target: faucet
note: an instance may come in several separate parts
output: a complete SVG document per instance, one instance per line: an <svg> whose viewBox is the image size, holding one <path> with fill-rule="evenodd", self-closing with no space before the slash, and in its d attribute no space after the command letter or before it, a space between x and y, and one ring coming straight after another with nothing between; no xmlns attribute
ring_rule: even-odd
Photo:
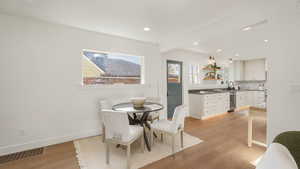
<svg viewBox="0 0 300 169"><path fill-rule="evenodd" d="M228 86L228 87L230 90L234 88L234 82L233 81L229 81Z"/></svg>

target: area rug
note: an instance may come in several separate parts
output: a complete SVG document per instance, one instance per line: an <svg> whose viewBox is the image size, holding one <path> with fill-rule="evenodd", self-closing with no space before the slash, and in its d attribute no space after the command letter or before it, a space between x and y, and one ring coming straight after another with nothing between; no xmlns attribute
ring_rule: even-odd
<svg viewBox="0 0 300 169"><path fill-rule="evenodd" d="M116 146L112 145L110 147L110 163L108 166L105 161L105 145L102 141L101 136L94 136L96 137L91 137L74 141L78 161L81 169L126 169L126 149L121 147L117 148ZM168 156L172 154L171 144L171 138L165 135L163 143L160 139L155 139L154 144L152 147L152 151L148 152L146 148L143 153L141 150L139 141L132 144L131 149L131 169L137 169ZM198 138L190 135L184 132L184 147L182 150L180 147L180 136L178 135L176 139L176 151L178 152L189 147L196 145L203 141Z"/></svg>

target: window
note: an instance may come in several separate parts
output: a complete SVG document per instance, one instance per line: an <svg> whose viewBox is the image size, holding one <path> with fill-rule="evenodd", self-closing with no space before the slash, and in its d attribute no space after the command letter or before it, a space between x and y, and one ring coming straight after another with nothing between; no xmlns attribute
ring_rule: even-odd
<svg viewBox="0 0 300 169"><path fill-rule="evenodd" d="M181 83L181 65L177 63L168 63L168 83Z"/></svg>
<svg viewBox="0 0 300 169"><path fill-rule="evenodd" d="M202 75L201 70L201 66L198 64L190 64L189 67L189 78L190 84L200 84L201 82L201 77Z"/></svg>
<svg viewBox="0 0 300 169"><path fill-rule="evenodd" d="M135 56L122 54L102 52L87 50L83 50L82 67L83 85L108 84L143 84L143 57L139 56Z"/></svg>

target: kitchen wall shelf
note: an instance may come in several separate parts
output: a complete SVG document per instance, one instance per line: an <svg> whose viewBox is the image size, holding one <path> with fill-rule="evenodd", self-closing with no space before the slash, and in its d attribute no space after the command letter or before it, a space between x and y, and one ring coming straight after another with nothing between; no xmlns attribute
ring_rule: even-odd
<svg viewBox="0 0 300 169"><path fill-rule="evenodd" d="M205 77L203 80L212 80L210 81L217 80L224 80L222 79L210 78Z"/></svg>
<svg viewBox="0 0 300 169"><path fill-rule="evenodd" d="M221 70L220 68L209 68L206 67L202 69L205 70L210 71Z"/></svg>

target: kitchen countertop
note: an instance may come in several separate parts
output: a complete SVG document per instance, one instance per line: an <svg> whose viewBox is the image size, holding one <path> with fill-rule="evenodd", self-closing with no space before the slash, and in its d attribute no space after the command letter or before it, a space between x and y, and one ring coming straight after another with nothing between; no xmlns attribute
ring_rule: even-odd
<svg viewBox="0 0 300 169"><path fill-rule="evenodd" d="M189 94L205 95L210 94L226 93L229 92L237 92L252 91L260 91L264 92L266 90L254 89L246 89L234 90L230 90L226 88L217 88L213 89L197 89L189 90Z"/></svg>

